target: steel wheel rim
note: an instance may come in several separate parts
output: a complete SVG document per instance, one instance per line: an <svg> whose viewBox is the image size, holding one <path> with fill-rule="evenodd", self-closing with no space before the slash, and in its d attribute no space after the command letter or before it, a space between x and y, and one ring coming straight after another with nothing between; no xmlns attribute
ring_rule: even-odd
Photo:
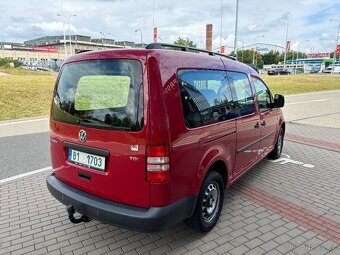
<svg viewBox="0 0 340 255"><path fill-rule="evenodd" d="M219 185L215 182L209 184L204 194L202 202L202 217L204 221L204 222L208 223L212 221L215 217L218 211L219 206L220 202L220 194Z"/></svg>

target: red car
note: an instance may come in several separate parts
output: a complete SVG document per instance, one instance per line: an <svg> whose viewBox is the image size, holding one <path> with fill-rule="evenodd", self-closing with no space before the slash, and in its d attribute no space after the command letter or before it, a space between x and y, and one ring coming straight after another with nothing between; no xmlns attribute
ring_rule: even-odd
<svg viewBox="0 0 340 255"><path fill-rule="evenodd" d="M66 60L60 71L53 94L50 123L50 138L53 173L47 179L47 185L51 194L67 207L70 220L75 223L96 219L102 222L144 232L155 232L174 225L186 219L195 228L203 232L211 230L217 222L223 205L224 191L248 170L266 156L276 159L281 155L285 125L280 107L284 106L284 97L280 95L273 97L267 86L253 69L227 56L185 47L160 44L151 44L144 50L131 49L87 52L76 55ZM74 217L75 210L83 216L79 218ZM180 51L170 49L180 47Z"/></svg>

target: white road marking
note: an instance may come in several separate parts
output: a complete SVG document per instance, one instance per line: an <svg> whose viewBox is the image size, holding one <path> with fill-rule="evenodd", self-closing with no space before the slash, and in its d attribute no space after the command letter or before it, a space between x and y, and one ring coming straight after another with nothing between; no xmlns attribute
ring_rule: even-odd
<svg viewBox="0 0 340 255"><path fill-rule="evenodd" d="M285 164L290 163L303 166L303 167L310 168L314 168L315 166L311 164L306 164L302 162L291 159L291 157L289 155L285 154L282 153L281 155L285 157L281 157L275 160L268 160L268 161L281 164L281 165Z"/></svg>
<svg viewBox="0 0 340 255"><path fill-rule="evenodd" d="M6 183L11 181L25 177L31 175L42 172L47 171L52 169L52 167L50 166L48 167L43 168L36 170L32 171L22 174L14 176L4 179L0 180L0 184Z"/></svg>
<svg viewBox="0 0 340 255"><path fill-rule="evenodd" d="M3 126L12 125L24 123L33 122L48 120L49 118L47 117L45 118L43 118L28 120L17 121L5 123L0 123L0 126Z"/></svg>
<svg viewBox="0 0 340 255"><path fill-rule="evenodd" d="M332 93L330 94L339 93L340 91L340 90L329 90L327 91L310 92L297 94L295 94L283 95L288 98L289 97L298 97L302 96L317 95L324 94L328 94Z"/></svg>
<svg viewBox="0 0 340 255"><path fill-rule="evenodd" d="M330 100L328 99L318 99L320 100L315 100L305 101L299 102L285 103L285 105L289 105L302 104L307 103L318 102L322 102Z"/></svg>

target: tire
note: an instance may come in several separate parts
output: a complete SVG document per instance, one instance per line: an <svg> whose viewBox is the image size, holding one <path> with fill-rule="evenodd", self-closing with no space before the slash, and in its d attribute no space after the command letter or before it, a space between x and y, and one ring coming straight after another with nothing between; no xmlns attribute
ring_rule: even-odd
<svg viewBox="0 0 340 255"><path fill-rule="evenodd" d="M193 215L188 221L188 225L193 229L202 232L209 232L216 224L218 220L221 213L223 203L224 195L224 185L223 179L220 174L214 171L210 171L206 177L202 185L196 204L195 210Z"/></svg>
<svg viewBox="0 0 340 255"><path fill-rule="evenodd" d="M277 140L274 148L273 151L268 154L268 158L272 159L276 159L280 158L283 146L284 131L285 130L281 127L279 132Z"/></svg>

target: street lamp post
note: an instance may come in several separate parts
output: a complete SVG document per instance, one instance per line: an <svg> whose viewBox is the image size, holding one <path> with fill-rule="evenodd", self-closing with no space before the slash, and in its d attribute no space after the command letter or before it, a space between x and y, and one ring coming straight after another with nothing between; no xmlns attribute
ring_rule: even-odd
<svg viewBox="0 0 340 255"><path fill-rule="evenodd" d="M221 0L221 10L220 25L220 50L221 52L222 42L222 35L223 19L223 0Z"/></svg>
<svg viewBox="0 0 340 255"><path fill-rule="evenodd" d="M142 46L143 48L143 43L142 30L140 29L136 29L135 32L140 32L141 48Z"/></svg>
<svg viewBox="0 0 340 255"><path fill-rule="evenodd" d="M297 48L296 62L296 69L297 71L298 62L297 64L298 60L299 49L299 45L298 43ZM309 42L309 40L303 40L305 41L301 41L300 43L305 42Z"/></svg>
<svg viewBox="0 0 340 255"><path fill-rule="evenodd" d="M235 20L235 31L234 46L234 53L236 57L237 60L237 38L238 22L238 14L239 0L236 0L236 13L235 17L236 15Z"/></svg>
<svg viewBox="0 0 340 255"><path fill-rule="evenodd" d="M265 36L263 35L259 36L257 36L254 40L253 56L253 58L252 63L255 64L255 44L257 39L259 38L263 38Z"/></svg>
<svg viewBox="0 0 340 255"><path fill-rule="evenodd" d="M66 59L68 57L67 54L66 43L66 39L65 24L63 20L62 24L63 28L63 32L64 46L64 54L65 54L64 58ZM60 0L61 13L63 13L63 2L64 1ZM56 14L58 15L56 16L62 16L60 15Z"/></svg>
<svg viewBox="0 0 340 255"><path fill-rule="evenodd" d="M338 25L338 29L336 37L335 48L333 56L332 74L333 74L335 70L335 66L336 56L337 46L339 42L340 25L340 20L339 18L338 18L332 18L334 19L330 19L330 21L337 21L339 23Z"/></svg>
<svg viewBox="0 0 340 255"><path fill-rule="evenodd" d="M154 9L155 11L154 4L154 0L153 1L153 30L155 26L155 14Z"/></svg>
<svg viewBox="0 0 340 255"><path fill-rule="evenodd" d="M242 58L241 62L243 62L244 52L244 41L243 40L239 40L237 41L242 42L242 57L241 60ZM236 54L236 56L237 56L237 55Z"/></svg>
<svg viewBox="0 0 340 255"><path fill-rule="evenodd" d="M58 14L56 15L62 17L67 20L68 28L69 37L70 51L70 55L72 55L72 45L70 31L70 19L71 17L75 17L76 15L77 14L66 15L62 14ZM67 58L66 47L66 42L65 29L63 29L64 31L64 40L65 54Z"/></svg>
<svg viewBox="0 0 340 255"><path fill-rule="evenodd" d="M72 54L72 43L71 38L70 23L70 18L72 17L76 17L76 15L74 14L67 16L68 28L69 38L70 48L71 56Z"/></svg>
<svg viewBox="0 0 340 255"><path fill-rule="evenodd" d="M64 21L62 22L63 28L63 33L64 47L64 58L66 59L68 56L66 46L67 48L66 41L66 37L65 26ZM57 16L61 16L63 15L57 14Z"/></svg>
<svg viewBox="0 0 340 255"><path fill-rule="evenodd" d="M288 30L289 26L287 22L286 27L286 33L285 48L284 61L283 65L284 69L286 68L286 64L287 52L287 48L288 44L287 46L288 38Z"/></svg>

